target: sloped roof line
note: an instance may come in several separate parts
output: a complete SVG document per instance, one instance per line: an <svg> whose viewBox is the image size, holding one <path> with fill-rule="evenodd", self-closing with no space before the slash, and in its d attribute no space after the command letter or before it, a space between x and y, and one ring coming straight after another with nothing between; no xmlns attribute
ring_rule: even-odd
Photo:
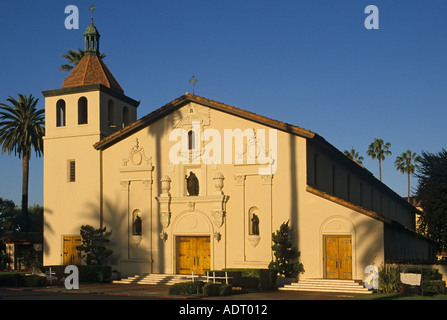
<svg viewBox="0 0 447 320"><path fill-rule="evenodd" d="M108 68L102 60L101 58L95 55L85 55L73 70L71 73L64 81L62 88L67 88L87 85L96 84L101 84L109 88L117 91L124 94L124 91Z"/></svg>
<svg viewBox="0 0 447 320"><path fill-rule="evenodd" d="M157 120L167 115L173 111L186 104L192 102L204 105L208 107L253 121L271 127L307 138L313 138L316 134L309 130L283 122L276 120L245 110L199 96L188 93L172 101L158 109L109 136L97 142L94 146L97 149L105 149L123 139L129 135L134 133L146 127Z"/></svg>

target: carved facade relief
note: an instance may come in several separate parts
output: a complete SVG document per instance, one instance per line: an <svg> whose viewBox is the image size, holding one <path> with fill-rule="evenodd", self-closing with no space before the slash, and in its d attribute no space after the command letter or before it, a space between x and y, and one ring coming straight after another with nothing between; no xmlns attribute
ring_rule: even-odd
<svg viewBox="0 0 447 320"><path fill-rule="evenodd" d="M210 114L211 113L210 108L204 107L191 102L188 106L179 110L173 114L174 120L174 128L181 128L187 130L192 129L193 122L200 122L200 128L203 132L203 126L209 126L211 121Z"/></svg>
<svg viewBox="0 0 447 320"><path fill-rule="evenodd" d="M152 158L147 158L145 154L144 148L140 147L138 138L137 140L136 138L135 146L132 147L127 158L123 158L122 163L123 166L126 167L131 163L132 165L137 166L143 165L148 166L152 166Z"/></svg>

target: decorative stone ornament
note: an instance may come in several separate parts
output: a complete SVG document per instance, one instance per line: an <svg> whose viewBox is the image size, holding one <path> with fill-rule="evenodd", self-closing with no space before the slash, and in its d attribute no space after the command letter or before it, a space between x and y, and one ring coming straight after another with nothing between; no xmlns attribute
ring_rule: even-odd
<svg viewBox="0 0 447 320"><path fill-rule="evenodd" d="M219 172L217 172L214 176L213 178L215 190L214 194L218 195L222 195L224 194L222 190L224 186L224 182L223 182L225 179L223 175Z"/></svg>
<svg viewBox="0 0 447 320"><path fill-rule="evenodd" d="M169 228L171 217L170 205L171 199L170 191L171 187L171 180L169 176L163 176L161 180L161 187L162 193L158 199L160 206L159 217L160 215L160 222L163 229Z"/></svg>
<svg viewBox="0 0 447 320"><path fill-rule="evenodd" d="M142 240L142 235L132 235L131 238L132 243L137 247L139 246Z"/></svg>
<svg viewBox="0 0 447 320"><path fill-rule="evenodd" d="M171 214L172 213L168 211L160 212L160 221L161 225L163 228L164 229L168 228L170 224Z"/></svg>
<svg viewBox="0 0 447 320"><path fill-rule="evenodd" d="M261 239L262 238L258 235L249 235L248 237L248 241L252 247L253 245L254 249L259 243Z"/></svg>
<svg viewBox="0 0 447 320"><path fill-rule="evenodd" d="M169 176L163 176L161 180L161 188L162 192L161 196L169 196L171 187L171 180Z"/></svg>
<svg viewBox="0 0 447 320"><path fill-rule="evenodd" d="M147 158L144 151L144 148L140 147L138 138L136 141L135 146L131 148L130 152L128 157L123 159L123 166L127 166L130 162L135 166L140 166L144 161L146 166L152 166L152 158Z"/></svg>
<svg viewBox="0 0 447 320"><path fill-rule="evenodd" d="M168 237L168 234L166 232L162 231L160 234L160 239L164 241L166 241Z"/></svg>
<svg viewBox="0 0 447 320"><path fill-rule="evenodd" d="M213 222L217 228L219 228L223 225L224 221L225 214L223 210L222 209L218 210L220 209L216 210L212 210L212 212L211 213Z"/></svg>
<svg viewBox="0 0 447 320"><path fill-rule="evenodd" d="M216 242L220 242L221 238L221 234L219 232L215 232L214 234L213 232L213 237L218 241Z"/></svg>

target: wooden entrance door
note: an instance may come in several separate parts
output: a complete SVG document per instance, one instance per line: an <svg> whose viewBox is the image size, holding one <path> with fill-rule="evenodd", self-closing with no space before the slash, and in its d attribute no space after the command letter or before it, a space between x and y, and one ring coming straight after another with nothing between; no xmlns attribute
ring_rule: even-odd
<svg viewBox="0 0 447 320"><path fill-rule="evenodd" d="M81 237L79 236L65 236L63 240L64 244L64 248L63 263L65 265L80 265L81 263L81 253L80 251L76 249L76 247L81 245Z"/></svg>
<svg viewBox="0 0 447 320"><path fill-rule="evenodd" d="M210 269L210 237L185 237L177 237L177 273L180 274L191 274L191 273L203 275L206 271Z"/></svg>
<svg viewBox="0 0 447 320"><path fill-rule="evenodd" d="M352 242L350 236L326 236L325 239L325 248L326 278L331 279L352 279Z"/></svg>

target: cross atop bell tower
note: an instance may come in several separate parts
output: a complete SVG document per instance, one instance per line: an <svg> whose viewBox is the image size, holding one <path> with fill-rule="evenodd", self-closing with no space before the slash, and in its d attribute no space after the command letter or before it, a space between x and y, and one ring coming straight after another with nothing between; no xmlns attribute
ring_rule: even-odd
<svg viewBox="0 0 447 320"><path fill-rule="evenodd" d="M86 30L84 34L85 44L85 54L88 55L95 55L99 56L99 45L100 35L97 29L94 25L93 20L93 14L96 9L97 8L93 6L93 2L91 6L88 10L91 11L91 23Z"/></svg>
<svg viewBox="0 0 447 320"><path fill-rule="evenodd" d="M91 24L93 24L93 14L96 9L96 6L95 8L92 1L91 8L90 6L87 10L91 11Z"/></svg>

